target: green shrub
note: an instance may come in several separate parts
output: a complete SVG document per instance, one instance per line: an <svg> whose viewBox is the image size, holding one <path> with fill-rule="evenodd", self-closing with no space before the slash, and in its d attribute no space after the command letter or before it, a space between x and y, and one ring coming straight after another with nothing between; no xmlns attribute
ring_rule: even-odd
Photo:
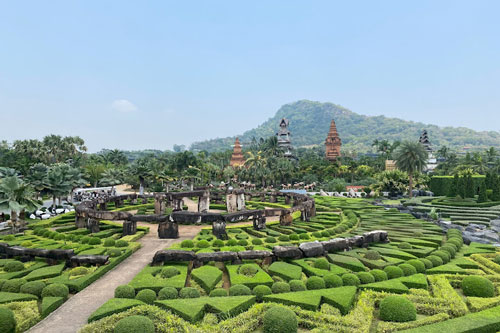
<svg viewBox="0 0 500 333"><path fill-rule="evenodd" d="M307 233L303 233L299 235L299 238L303 240L307 240L311 238L310 237Z"/></svg>
<svg viewBox="0 0 500 333"><path fill-rule="evenodd" d="M85 236L81 238L80 243L84 244L88 244L91 238L92 237L86 236Z"/></svg>
<svg viewBox="0 0 500 333"><path fill-rule="evenodd" d="M359 278L355 274L349 273L347 273L342 275L343 285L346 286L357 286L361 283Z"/></svg>
<svg viewBox="0 0 500 333"><path fill-rule="evenodd" d="M122 239L118 240L115 242L115 246L118 247L126 247L128 246L128 242L124 240L120 240Z"/></svg>
<svg viewBox="0 0 500 333"><path fill-rule="evenodd" d="M489 280L483 277L479 276L466 276L462 281L462 285L461 285L464 295L468 296L479 297L495 297L495 289L493 283Z"/></svg>
<svg viewBox="0 0 500 333"><path fill-rule="evenodd" d="M69 276L76 276L85 275L89 273L88 268L87 268L83 266L79 266L81 267L76 267L71 269L69 272Z"/></svg>
<svg viewBox="0 0 500 333"><path fill-rule="evenodd" d="M406 322L416 320L416 309L414 304L409 300L402 296L396 295L386 296L381 302L380 305L380 319L385 321L402 322Z"/></svg>
<svg viewBox="0 0 500 333"><path fill-rule="evenodd" d="M294 233L289 235L290 240L299 240L299 235Z"/></svg>
<svg viewBox="0 0 500 333"><path fill-rule="evenodd" d="M378 269L374 269L369 272L374 278L376 283L377 282L384 281L388 279L387 273L382 270Z"/></svg>
<svg viewBox="0 0 500 333"><path fill-rule="evenodd" d="M104 240L104 247L110 247L115 246L115 240L111 238L108 238Z"/></svg>
<svg viewBox="0 0 500 333"><path fill-rule="evenodd" d="M2 287L6 280L7 281L6 279L0 279L0 292L2 289Z"/></svg>
<svg viewBox="0 0 500 333"><path fill-rule="evenodd" d="M328 231L324 230L321 232L321 236L324 237L329 237L330 235L330 233Z"/></svg>
<svg viewBox="0 0 500 333"><path fill-rule="evenodd" d="M401 268L394 266L386 266L383 271L387 274L388 279L392 279L402 277L404 274Z"/></svg>
<svg viewBox="0 0 500 333"><path fill-rule="evenodd" d="M228 239L230 240L226 241L226 245L229 246L236 246L238 244L236 240L234 239Z"/></svg>
<svg viewBox="0 0 500 333"><path fill-rule="evenodd" d="M441 251L445 251L449 253L450 257L452 258L454 257L456 253L456 249L455 249L454 245L450 244L446 244L440 248Z"/></svg>
<svg viewBox="0 0 500 333"><path fill-rule="evenodd" d="M443 263L448 263L450 261L451 257L449 253L445 251L441 250L439 250L434 252L431 254L440 257L442 259Z"/></svg>
<svg viewBox="0 0 500 333"><path fill-rule="evenodd" d="M112 248L110 249L108 249L107 252L108 255L113 258L118 257L122 254L122 251L120 249Z"/></svg>
<svg viewBox="0 0 500 333"><path fill-rule="evenodd" d="M13 311L5 307L0 307L0 332L5 333L15 333L17 324L16 321Z"/></svg>
<svg viewBox="0 0 500 333"><path fill-rule="evenodd" d="M288 235L280 235L278 238L279 241L289 241L290 239Z"/></svg>
<svg viewBox="0 0 500 333"><path fill-rule="evenodd" d="M55 237L53 238L56 240L65 240L66 238L66 236L65 235L61 233L57 233Z"/></svg>
<svg viewBox="0 0 500 333"><path fill-rule="evenodd" d="M284 282L275 282L272 286L272 292L276 294L281 293L290 292L290 287L288 283Z"/></svg>
<svg viewBox="0 0 500 333"><path fill-rule="evenodd" d="M212 290L209 295L211 297L223 297L228 296L228 291L226 289L222 288L217 288L213 290Z"/></svg>
<svg viewBox="0 0 500 333"><path fill-rule="evenodd" d="M213 241L212 245L215 247L219 248L224 246L224 242L222 240L218 239L217 239Z"/></svg>
<svg viewBox="0 0 500 333"><path fill-rule="evenodd" d="M239 267L239 274L240 274L251 277L252 276L253 276L258 272L258 268L253 264L245 264Z"/></svg>
<svg viewBox="0 0 500 333"><path fill-rule="evenodd" d="M191 240L183 240L180 245L182 249L183 248L193 248L194 246L194 242Z"/></svg>
<svg viewBox="0 0 500 333"><path fill-rule="evenodd" d="M322 278L324 279L326 288L332 288L339 287L343 285L343 281L341 277L335 274L331 273L326 275Z"/></svg>
<svg viewBox="0 0 500 333"><path fill-rule="evenodd" d="M425 264L419 260L417 259L412 259L408 261L407 260L407 264L409 264L413 266L416 270L417 273L424 273L426 269Z"/></svg>
<svg viewBox="0 0 500 333"><path fill-rule="evenodd" d="M433 255L431 255L426 258L427 259L432 262L433 267L437 267L438 266L443 265L443 261L439 256Z"/></svg>
<svg viewBox="0 0 500 333"><path fill-rule="evenodd" d="M401 264L397 266L403 271L404 276L408 276L413 275L417 273L417 271L414 266L413 266L409 264Z"/></svg>
<svg viewBox="0 0 500 333"><path fill-rule="evenodd" d="M312 236L313 236L317 238L320 238L321 237L321 233L318 231L314 232L313 231Z"/></svg>
<svg viewBox="0 0 500 333"><path fill-rule="evenodd" d="M291 280L289 283L290 289L292 292L301 291L305 291L306 289L306 287L303 281L299 280ZM325 278L325 283L328 288L326 277Z"/></svg>
<svg viewBox="0 0 500 333"><path fill-rule="evenodd" d="M500 264L500 255L496 255L494 259L493 260L495 263Z"/></svg>
<svg viewBox="0 0 500 333"><path fill-rule="evenodd" d="M268 243L275 243L277 242L275 238L271 236L269 236L265 238L265 242Z"/></svg>
<svg viewBox="0 0 500 333"><path fill-rule="evenodd" d="M164 278L170 278L180 274L182 273L175 267L166 267L161 270L161 277Z"/></svg>
<svg viewBox="0 0 500 333"><path fill-rule="evenodd" d="M140 290L135 297L135 299L139 300L147 304L153 304L157 297L155 291L154 291L150 289L142 289L144 290Z"/></svg>
<svg viewBox="0 0 500 333"><path fill-rule="evenodd" d="M229 292L229 296L236 296L251 295L252 293L251 289L250 288L246 286L241 284L237 284L230 287Z"/></svg>
<svg viewBox="0 0 500 333"><path fill-rule="evenodd" d="M90 245L100 245L101 243L101 239L97 237L91 237L88 243Z"/></svg>
<svg viewBox="0 0 500 333"><path fill-rule="evenodd" d="M69 290L68 287L64 284L59 283L55 283L45 287L42 292L42 297L62 297L66 300L69 294Z"/></svg>
<svg viewBox="0 0 500 333"><path fill-rule="evenodd" d="M46 284L42 281L33 281L23 284L20 288L20 292L23 293L30 294L34 295L38 297L41 297L42 291L46 286Z"/></svg>
<svg viewBox="0 0 500 333"><path fill-rule="evenodd" d="M268 286L264 285L259 285L255 287L254 288L252 292L256 297L257 301L262 301L262 300L264 296L272 294L273 291Z"/></svg>
<svg viewBox="0 0 500 333"><path fill-rule="evenodd" d="M180 298L199 298L200 296L200 294L198 290L192 287L185 287L181 289L179 294Z"/></svg>
<svg viewBox="0 0 500 333"><path fill-rule="evenodd" d="M32 246L34 244L30 241L25 241L21 243L20 246L23 247L28 248Z"/></svg>
<svg viewBox="0 0 500 333"><path fill-rule="evenodd" d="M9 273L21 271L25 269L25 267L23 263L19 261L10 261L12 262L7 262L4 266L4 271Z"/></svg>
<svg viewBox="0 0 500 333"><path fill-rule="evenodd" d="M361 284L366 284L375 282L375 279L373 275L368 272L357 272L356 275L359 279Z"/></svg>
<svg viewBox="0 0 500 333"><path fill-rule="evenodd" d="M298 323L296 315L292 310L279 306L274 306L265 312L262 320L263 328L263 333L296 333L298 329Z"/></svg>
<svg viewBox="0 0 500 333"><path fill-rule="evenodd" d="M308 290L324 289L326 284L325 283L324 279L318 276L310 276L306 281L306 286Z"/></svg>
<svg viewBox="0 0 500 333"><path fill-rule="evenodd" d="M411 249L413 248L411 244L407 242L402 242L398 244L398 248L403 249Z"/></svg>
<svg viewBox="0 0 500 333"><path fill-rule="evenodd" d="M329 262L324 258L320 258L316 260L315 259L314 266L316 268L325 270L329 270Z"/></svg>
<svg viewBox="0 0 500 333"><path fill-rule="evenodd" d="M252 244L255 245L261 245L263 244L262 240L258 238L254 238L253 240L252 238Z"/></svg>
<svg viewBox="0 0 500 333"><path fill-rule="evenodd" d="M165 287L161 289L158 294L158 299L161 300L174 299L178 298L178 292L176 288L174 287Z"/></svg>
<svg viewBox="0 0 500 333"><path fill-rule="evenodd" d="M242 240L238 240L237 244L240 246L246 246L248 245L248 241L244 239L240 239Z"/></svg>
<svg viewBox="0 0 500 333"><path fill-rule="evenodd" d="M373 260L380 260L381 258L380 253L374 250L367 250L364 256L366 259Z"/></svg>
<svg viewBox="0 0 500 333"><path fill-rule="evenodd" d="M153 321L145 316L136 315L132 316L126 317L118 321L114 329L114 333L129 333L133 332L150 333L155 333L155 327Z"/></svg>
<svg viewBox="0 0 500 333"><path fill-rule="evenodd" d="M131 299L135 298L135 290L132 286L128 285L120 285L115 289L114 296L116 298L127 298Z"/></svg>
<svg viewBox="0 0 500 333"><path fill-rule="evenodd" d="M199 249L206 248L210 247L210 243L206 240L202 240L196 243L196 247L201 248Z"/></svg>
<svg viewBox="0 0 500 333"><path fill-rule="evenodd" d="M2 286L2 291L5 292L17 293L19 292L22 285L26 284L28 282L24 279L20 278L15 278L17 279L11 279L4 282Z"/></svg>
<svg viewBox="0 0 500 333"><path fill-rule="evenodd" d="M418 260L424 264L425 269L428 269L433 268L433 262L426 258L418 258L420 259L416 259Z"/></svg>

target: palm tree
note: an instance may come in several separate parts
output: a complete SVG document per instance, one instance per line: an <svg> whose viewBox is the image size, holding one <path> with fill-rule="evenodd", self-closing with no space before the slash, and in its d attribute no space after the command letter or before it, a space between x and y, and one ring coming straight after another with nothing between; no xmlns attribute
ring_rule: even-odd
<svg viewBox="0 0 500 333"><path fill-rule="evenodd" d="M139 189L139 194L142 195L144 194L144 190L146 177L148 177L150 173L150 169L148 163L146 159L139 159L133 162L129 167L129 172L133 175L137 177L138 177L140 186Z"/></svg>
<svg viewBox="0 0 500 333"><path fill-rule="evenodd" d="M18 171L14 169L6 167L0 167L0 178L13 177L17 177L18 175Z"/></svg>
<svg viewBox="0 0 500 333"><path fill-rule="evenodd" d="M116 169L112 168L107 170L102 173L102 177L100 181L101 184L105 186L111 186L112 188L112 192L114 192L114 186L117 185L121 184L123 181L123 173L120 169Z"/></svg>
<svg viewBox="0 0 500 333"><path fill-rule="evenodd" d="M28 182L37 192L39 197L41 196L41 192L46 188L47 184L47 180L48 168L44 163L38 163L29 168L29 172L26 178Z"/></svg>
<svg viewBox="0 0 500 333"><path fill-rule="evenodd" d="M103 173L106 171L106 167L102 164L98 163L92 163L85 166L85 171L86 177L93 185L93 187L97 187L99 181L102 177Z"/></svg>
<svg viewBox="0 0 500 333"><path fill-rule="evenodd" d="M22 213L26 210L35 210L41 206L40 202L36 200L36 196L32 188L30 187L20 179L14 176L8 176L10 177L3 178L0 183L0 209L5 210L11 210L11 220L15 228L16 226L18 213Z"/></svg>
<svg viewBox="0 0 500 333"><path fill-rule="evenodd" d="M395 153L396 166L402 171L407 172L409 179L409 194L410 198L412 197L413 183L413 178L416 173L422 171L427 163L428 155L424 147L421 143L417 142L403 141L396 150Z"/></svg>

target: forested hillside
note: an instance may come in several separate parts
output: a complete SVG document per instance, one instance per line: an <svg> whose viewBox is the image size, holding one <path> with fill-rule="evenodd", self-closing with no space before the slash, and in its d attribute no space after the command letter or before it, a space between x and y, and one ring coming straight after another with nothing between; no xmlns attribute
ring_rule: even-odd
<svg viewBox="0 0 500 333"><path fill-rule="evenodd" d="M466 128L443 127L381 116L366 116L357 114L341 106L331 103L323 103L304 100L284 105L276 112L275 116L271 118L258 127L247 131L239 136L241 141L245 143L251 142L252 138L266 138L276 133L280 119L284 117L290 120L290 130L292 134L293 144L297 147L323 144L326 137L331 119L335 119L338 131L343 142L343 149L354 149L360 152L367 152L372 150L371 144L375 139L400 140L418 140L420 134L423 129L428 129L430 139L434 147L445 145L457 151L463 151L464 147L468 147L472 150L485 149L491 147L500 148L500 132L479 132ZM218 151L230 149L234 141L234 136L193 143L190 150L197 150Z"/></svg>

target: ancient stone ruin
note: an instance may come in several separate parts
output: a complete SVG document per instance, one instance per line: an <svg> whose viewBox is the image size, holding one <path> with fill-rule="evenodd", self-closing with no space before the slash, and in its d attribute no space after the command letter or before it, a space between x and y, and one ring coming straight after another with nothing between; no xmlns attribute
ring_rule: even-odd
<svg viewBox="0 0 500 333"><path fill-rule="evenodd" d="M332 118L329 132L325 141L326 151L326 159L333 162L338 160L337 159L341 156L341 140L337 131L335 122Z"/></svg>

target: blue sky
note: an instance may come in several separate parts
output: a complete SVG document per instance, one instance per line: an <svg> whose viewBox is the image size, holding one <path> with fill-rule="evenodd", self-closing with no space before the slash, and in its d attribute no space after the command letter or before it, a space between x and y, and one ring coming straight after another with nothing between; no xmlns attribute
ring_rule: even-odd
<svg viewBox="0 0 500 333"><path fill-rule="evenodd" d="M336 103L364 115L383 115L447 126L465 126L478 130L500 130L500 36L500 1L133 1L0 1L0 112L2 123L0 140L40 138L47 134L78 135L85 139L91 152L104 148L137 149L147 148L170 149L174 143L188 144L194 141L238 134L259 124L272 116L281 105L301 99Z"/></svg>

